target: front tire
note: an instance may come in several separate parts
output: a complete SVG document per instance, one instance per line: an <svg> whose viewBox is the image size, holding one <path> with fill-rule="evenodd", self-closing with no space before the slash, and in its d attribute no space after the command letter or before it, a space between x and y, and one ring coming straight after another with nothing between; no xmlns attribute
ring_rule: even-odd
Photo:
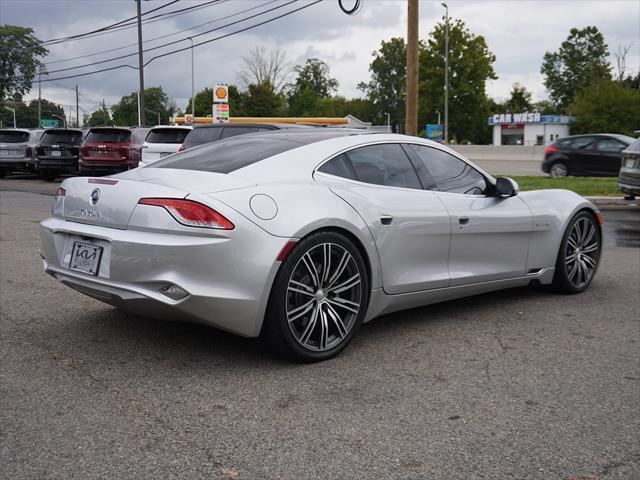
<svg viewBox="0 0 640 480"><path fill-rule="evenodd" d="M369 300L369 280L366 267L361 254L350 239L338 232L320 232L306 237L297 244L284 261L276 277L271 293L263 330L263 334L272 349L278 354L294 360L306 362L318 362L334 357L346 348L359 329L365 316Z"/></svg>
<svg viewBox="0 0 640 480"><path fill-rule="evenodd" d="M593 214L583 211L575 215L569 224L563 237L557 259L554 278L552 285L555 290L565 293L575 294L586 290L590 284L597 270L601 256L602 242L601 230Z"/></svg>

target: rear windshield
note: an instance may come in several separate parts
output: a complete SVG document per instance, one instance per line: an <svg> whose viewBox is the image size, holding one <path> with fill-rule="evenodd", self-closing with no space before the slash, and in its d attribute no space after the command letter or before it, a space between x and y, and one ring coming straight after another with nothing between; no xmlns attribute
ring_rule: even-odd
<svg viewBox="0 0 640 480"><path fill-rule="evenodd" d="M29 138L29 132L13 131L0 131L0 143L24 143L28 142Z"/></svg>
<svg viewBox="0 0 640 480"><path fill-rule="evenodd" d="M189 148L218 140L220 135L221 129L220 127L208 127L204 128L195 128L189 133L184 142L185 148Z"/></svg>
<svg viewBox="0 0 640 480"><path fill-rule="evenodd" d="M190 131L189 129L168 128L166 129L152 129L148 134L146 141L148 143L175 144L182 144Z"/></svg>
<svg viewBox="0 0 640 480"><path fill-rule="evenodd" d="M112 129L96 129L90 131L87 136L85 140L86 142L107 143L122 143L128 141L132 133L128 130Z"/></svg>
<svg viewBox="0 0 640 480"><path fill-rule="evenodd" d="M82 138L82 131L46 131L43 135L41 141L41 145L48 146L56 144L65 144L80 145Z"/></svg>
<svg viewBox="0 0 640 480"><path fill-rule="evenodd" d="M301 143L271 136L255 135L248 136L244 135L200 146L171 156L153 163L147 168L163 168L193 170L220 173L229 173L260 161L271 156L302 146Z"/></svg>

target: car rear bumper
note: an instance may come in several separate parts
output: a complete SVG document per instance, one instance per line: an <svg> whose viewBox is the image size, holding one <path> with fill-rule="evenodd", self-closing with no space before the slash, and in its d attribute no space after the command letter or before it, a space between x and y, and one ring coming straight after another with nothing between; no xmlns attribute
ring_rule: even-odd
<svg viewBox="0 0 640 480"><path fill-rule="evenodd" d="M77 171L78 167L78 157L38 157L36 164L36 168L40 170L56 170L73 171Z"/></svg>
<svg viewBox="0 0 640 480"><path fill-rule="evenodd" d="M244 231L230 239L219 236L205 236L199 231L197 236L118 229L72 222L60 218L52 217L40 223L41 249L45 271L66 285L101 301L141 316L206 324L244 336L257 336L260 331L271 286L280 264L274 260L289 239L271 236L247 220L238 222L235 227ZM69 270L69 266L74 242L80 239L104 247L97 276ZM160 290L174 284L188 293L184 298L174 300Z"/></svg>
<svg viewBox="0 0 640 480"><path fill-rule="evenodd" d="M634 195L640 195L640 185L635 185L619 181L618 184L619 189L623 192L626 193Z"/></svg>
<svg viewBox="0 0 640 480"><path fill-rule="evenodd" d="M24 157L18 157L14 158L0 158L0 170L21 171L27 171L31 163L31 159Z"/></svg>
<svg viewBox="0 0 640 480"><path fill-rule="evenodd" d="M112 161L107 161L103 160L99 161L94 161L83 159L82 158L79 163L79 170L82 172L91 172L114 173L126 171L138 167L138 162L127 160L120 161L116 160Z"/></svg>

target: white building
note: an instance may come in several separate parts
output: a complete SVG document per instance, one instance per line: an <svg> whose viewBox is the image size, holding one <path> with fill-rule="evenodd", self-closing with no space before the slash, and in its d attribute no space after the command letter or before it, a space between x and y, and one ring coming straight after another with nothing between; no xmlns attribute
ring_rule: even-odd
<svg viewBox="0 0 640 480"><path fill-rule="evenodd" d="M569 135L569 126L574 117L558 115L542 115L539 113L522 112L524 113L513 113L495 114L488 119L489 125L493 126L493 145L545 145L553 142L559 138L564 137Z"/></svg>

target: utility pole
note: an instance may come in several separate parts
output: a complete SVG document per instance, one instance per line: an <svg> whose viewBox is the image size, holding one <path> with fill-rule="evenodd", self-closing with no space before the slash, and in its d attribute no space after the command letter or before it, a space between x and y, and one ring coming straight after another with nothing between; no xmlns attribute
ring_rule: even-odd
<svg viewBox="0 0 640 480"><path fill-rule="evenodd" d="M78 87L77 83L75 88L76 98L76 127L80 127L79 116L79 100Z"/></svg>
<svg viewBox="0 0 640 480"><path fill-rule="evenodd" d="M448 129L448 108L449 86L449 65L448 67L449 59L449 22L448 7L446 3L442 3L442 5L445 9L446 13L445 20L445 77L444 100L444 141L447 142L449 141Z"/></svg>
<svg viewBox="0 0 640 480"><path fill-rule="evenodd" d="M138 43L139 71L139 90L138 113L138 122L139 126L145 126L144 93L144 75L143 54L142 31L141 6L142 0L136 0L137 6L137 21Z"/></svg>
<svg viewBox="0 0 640 480"><path fill-rule="evenodd" d="M417 131L418 75L418 52L419 30L419 23L418 0L408 0L407 48L406 69L407 70L406 91L405 122L405 131L406 135L417 136Z"/></svg>
<svg viewBox="0 0 640 480"><path fill-rule="evenodd" d="M102 106L104 118L104 125L107 125L108 121L108 115L104 99L102 99Z"/></svg>
<svg viewBox="0 0 640 480"><path fill-rule="evenodd" d="M192 115L195 119L195 91L194 68L194 56L193 39L189 36L188 39L191 43L191 80L192 86L191 84L192 98Z"/></svg>
<svg viewBox="0 0 640 480"><path fill-rule="evenodd" d="M39 64L38 69L38 123L37 128L41 128L41 67Z"/></svg>

